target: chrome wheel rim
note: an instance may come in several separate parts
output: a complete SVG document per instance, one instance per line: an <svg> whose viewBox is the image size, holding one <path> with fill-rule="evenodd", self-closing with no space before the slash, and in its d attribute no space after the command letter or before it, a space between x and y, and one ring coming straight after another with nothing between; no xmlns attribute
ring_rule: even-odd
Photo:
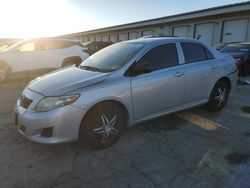
<svg viewBox="0 0 250 188"><path fill-rule="evenodd" d="M111 120L108 119L106 115L102 114L101 117L102 122L101 123L100 127L93 129L93 133L96 134L100 134L101 136L101 140L100 142L104 144L107 143L110 138L114 135L118 134L119 132L115 127L116 122L117 118L117 115L114 115L112 119L111 117Z"/></svg>
<svg viewBox="0 0 250 188"><path fill-rule="evenodd" d="M0 70L0 82L4 80L6 77L5 72L2 70Z"/></svg>
<svg viewBox="0 0 250 188"><path fill-rule="evenodd" d="M217 101L218 101L217 107L219 107L225 102L226 98L226 88L222 89L223 88L218 88L218 93L219 95L213 98Z"/></svg>

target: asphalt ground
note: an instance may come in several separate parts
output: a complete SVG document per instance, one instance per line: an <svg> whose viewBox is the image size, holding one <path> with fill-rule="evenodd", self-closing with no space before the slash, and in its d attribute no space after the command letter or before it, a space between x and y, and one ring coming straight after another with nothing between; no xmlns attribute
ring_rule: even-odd
<svg viewBox="0 0 250 188"><path fill-rule="evenodd" d="M220 112L211 112L202 107L195 108L169 115L126 129L119 141L112 147L101 150L93 150L79 143L62 144L53 146L40 144L29 141L17 132L11 117L11 110L25 85L29 82L29 78L14 78L0 85L0 187L7 188L71 187L123 188L138 187L145 188L149 187L191 188L230 188L237 187L241 188L250 187L250 86L238 86L232 91L227 106Z"/></svg>

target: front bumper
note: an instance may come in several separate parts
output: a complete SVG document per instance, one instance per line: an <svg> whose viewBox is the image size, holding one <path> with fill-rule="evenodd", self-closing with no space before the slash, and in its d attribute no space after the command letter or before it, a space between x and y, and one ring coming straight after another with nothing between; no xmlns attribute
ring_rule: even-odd
<svg viewBox="0 0 250 188"><path fill-rule="evenodd" d="M69 105L46 112L33 112L35 105L44 97L39 94L28 89L25 89L23 93L27 98L32 99L32 102L26 110L20 103L19 99L14 109L14 113L17 117L16 126L19 132L23 135L30 140L41 143L48 144L66 143L67 142L77 141L79 138L79 130L81 123L82 119L86 112L86 110ZM41 133L48 129L52 130L51 135L48 136Z"/></svg>

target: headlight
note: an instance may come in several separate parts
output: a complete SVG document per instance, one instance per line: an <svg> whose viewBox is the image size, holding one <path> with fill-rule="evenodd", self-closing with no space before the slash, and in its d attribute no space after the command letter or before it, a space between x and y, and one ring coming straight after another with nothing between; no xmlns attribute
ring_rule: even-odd
<svg viewBox="0 0 250 188"><path fill-rule="evenodd" d="M65 96L53 97L47 97L41 100L36 106L34 110L36 112L46 112L52 110L56 108L58 108L71 104L78 99L80 95L78 94L76 95Z"/></svg>

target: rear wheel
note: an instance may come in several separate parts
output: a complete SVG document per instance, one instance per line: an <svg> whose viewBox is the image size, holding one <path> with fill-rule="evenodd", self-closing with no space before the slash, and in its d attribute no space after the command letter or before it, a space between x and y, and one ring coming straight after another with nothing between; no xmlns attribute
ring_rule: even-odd
<svg viewBox="0 0 250 188"><path fill-rule="evenodd" d="M86 116L80 128L80 140L84 141L90 146L97 149L100 149L108 147L112 145L117 141L120 136L125 125L125 118L124 114L122 110L117 104L109 102L104 102L100 104L99 104L89 111Z"/></svg>
<svg viewBox="0 0 250 188"><path fill-rule="evenodd" d="M223 80L219 80L215 85L211 93L209 101L207 106L208 108L209 109L213 111L221 111L219 110L223 109L227 102L229 93L229 86L227 82Z"/></svg>

